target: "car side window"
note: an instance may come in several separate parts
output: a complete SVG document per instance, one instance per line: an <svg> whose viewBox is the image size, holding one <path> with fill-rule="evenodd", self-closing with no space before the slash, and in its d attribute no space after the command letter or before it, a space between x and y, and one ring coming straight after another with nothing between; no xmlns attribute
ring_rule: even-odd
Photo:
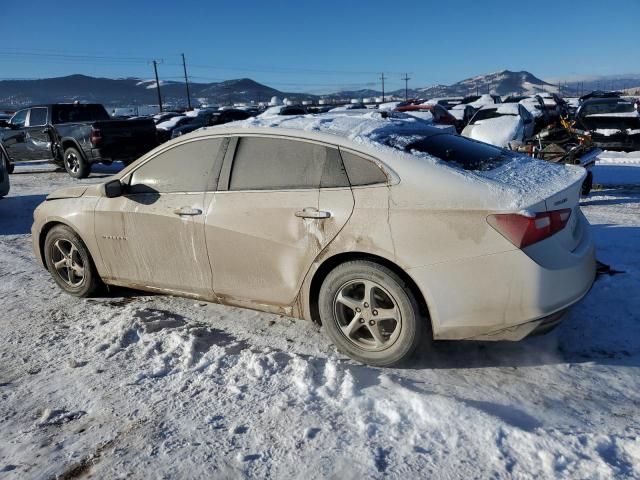
<svg viewBox="0 0 640 480"><path fill-rule="evenodd" d="M19 128L20 128L24 127L27 115L28 110L24 109L26 110L17 111L11 119L10 123L15 126Z"/></svg>
<svg viewBox="0 0 640 480"><path fill-rule="evenodd" d="M358 155L345 151L341 150L341 156L350 182L352 186L357 186L370 185L384 183L388 181L386 174L382 171L380 167L373 162Z"/></svg>
<svg viewBox="0 0 640 480"><path fill-rule="evenodd" d="M159 154L141 166L133 172L129 187L129 193L165 193L188 192L201 192L214 190L217 183L214 170L217 156L222 144L223 139L201 139L177 145Z"/></svg>
<svg viewBox="0 0 640 480"><path fill-rule="evenodd" d="M258 137L241 137L238 142L235 152L228 190L265 190L304 189L325 187L348 186L347 178L343 171L338 152L334 148L307 142L286 139Z"/></svg>
<svg viewBox="0 0 640 480"><path fill-rule="evenodd" d="M28 126L32 127L35 126L42 126L46 125L47 117L47 107L38 107L36 108L31 108L30 110Z"/></svg>

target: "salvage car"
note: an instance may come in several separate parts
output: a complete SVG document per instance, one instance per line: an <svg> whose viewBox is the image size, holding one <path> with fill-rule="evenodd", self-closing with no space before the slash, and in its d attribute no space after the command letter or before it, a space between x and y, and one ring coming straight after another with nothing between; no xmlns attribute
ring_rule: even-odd
<svg viewBox="0 0 640 480"><path fill-rule="evenodd" d="M640 149L640 115L631 101L624 99L613 97L611 98L592 98L583 102L576 112L575 119L575 127L589 132L594 143L598 147L610 150L632 151Z"/></svg>
<svg viewBox="0 0 640 480"><path fill-rule="evenodd" d="M595 278L594 246L588 222L579 208L580 187L585 176L584 169L545 162L426 126L415 118L394 118L372 112L366 115L325 115L255 119L199 130L165 143L102 184L76 186L54 192L35 210L32 234L34 253L63 291L82 298L95 294L102 283L195 298L318 321L339 349L355 360L378 366L394 365L408 358L426 338L440 339L517 340L549 329L560 321L565 310L587 294Z"/></svg>
<svg viewBox="0 0 640 480"><path fill-rule="evenodd" d="M9 129L0 132L0 147L11 163L22 161L49 161L64 167L71 177L82 178L89 176L93 164L99 162L108 164L114 161L121 161L126 164L131 162L157 145L155 125L151 119L121 120L111 120L105 108L99 104L83 104L76 103L40 105L17 111L10 120Z"/></svg>
<svg viewBox="0 0 640 480"><path fill-rule="evenodd" d="M396 108L395 111L402 112L425 119L430 119L435 125L446 125L454 127L458 132L458 133L462 131L462 125L445 107L439 104L407 104ZM423 117L421 114L429 114Z"/></svg>
<svg viewBox="0 0 640 480"><path fill-rule="evenodd" d="M534 131L537 132L549 125L551 119L549 114L547 111L543 98L539 95L532 96L510 96L504 99L502 103L519 103L525 107L533 117L535 126Z"/></svg>
<svg viewBox="0 0 640 480"><path fill-rule="evenodd" d="M171 138L174 138L196 130L203 127L225 124L233 121L244 120L253 116L251 113L245 110L231 108L218 111L206 111L194 118L189 123L181 124L173 129L171 133Z"/></svg>
<svg viewBox="0 0 640 480"><path fill-rule="evenodd" d="M533 117L523 105L518 103L505 103L507 104L489 105L480 108L462 132L463 136L467 137L502 147L514 146L516 144L521 144L533 136L535 127Z"/></svg>

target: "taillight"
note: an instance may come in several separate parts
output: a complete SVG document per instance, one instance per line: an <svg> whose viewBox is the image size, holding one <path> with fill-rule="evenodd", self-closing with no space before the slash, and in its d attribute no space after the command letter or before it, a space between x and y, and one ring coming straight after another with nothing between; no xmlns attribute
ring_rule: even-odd
<svg viewBox="0 0 640 480"><path fill-rule="evenodd" d="M102 141L101 131L100 129L92 128L91 134L90 136L90 140L93 145L96 146Z"/></svg>
<svg viewBox="0 0 640 480"><path fill-rule="evenodd" d="M499 214L489 215L487 218L488 223L518 248L523 248L532 244L536 243L549 237L560 231L566 226L571 215L571 209L563 209L552 211L538 213L532 216L520 214Z"/></svg>

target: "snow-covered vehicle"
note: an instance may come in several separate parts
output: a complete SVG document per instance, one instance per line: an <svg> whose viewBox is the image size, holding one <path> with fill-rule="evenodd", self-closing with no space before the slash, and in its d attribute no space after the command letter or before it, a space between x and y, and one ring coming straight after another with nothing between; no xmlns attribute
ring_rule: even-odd
<svg viewBox="0 0 640 480"><path fill-rule="evenodd" d="M488 105L479 109L462 132L463 136L501 147L513 147L517 144L522 144L533 136L535 127L533 117L525 107L519 103L507 103L495 105Z"/></svg>
<svg viewBox="0 0 640 480"><path fill-rule="evenodd" d="M298 115L305 115L309 113L308 109L304 106L300 105L282 105L278 106L273 106L268 108L258 116L261 117L283 116Z"/></svg>
<svg viewBox="0 0 640 480"><path fill-rule="evenodd" d="M545 105L543 98L539 95L535 95L533 96L509 96L503 99L503 103L519 103L525 107L534 118L535 130L539 131L550 124L550 117Z"/></svg>
<svg viewBox="0 0 640 480"><path fill-rule="evenodd" d="M32 235L34 253L63 291L82 298L94 294L102 282L247 307L320 322L339 349L358 361L380 366L396 364L407 358L426 338L449 339L518 340L556 325L567 309L587 294L595 278L594 243L578 202L585 170L541 161L427 126L423 121L406 116L400 118L373 112L364 115L332 114L313 116L255 118L189 133L160 146L102 184L76 186L52 193L35 211Z"/></svg>
<svg viewBox="0 0 640 480"><path fill-rule="evenodd" d="M439 104L418 104L410 103L396 108L395 111L402 112L427 120L431 120L434 125L443 125L450 126L456 129L459 133L462 129L462 127L456 118L443 106Z"/></svg>
<svg viewBox="0 0 640 480"><path fill-rule="evenodd" d="M592 98L583 102L576 112L575 119L576 127L590 132L592 140L598 147L609 150L616 150L629 151L640 150L640 114L636 109L634 103L628 100L616 97L608 98Z"/></svg>

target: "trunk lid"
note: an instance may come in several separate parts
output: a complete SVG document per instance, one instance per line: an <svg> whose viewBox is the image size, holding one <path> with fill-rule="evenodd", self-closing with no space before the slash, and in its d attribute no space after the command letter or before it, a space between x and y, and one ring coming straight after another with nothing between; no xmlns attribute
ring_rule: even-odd
<svg viewBox="0 0 640 480"><path fill-rule="evenodd" d="M582 178L570 184L563 189L547 197L545 200L547 211L552 211L566 209L571 209L571 214L566 226L554 235L559 243L569 251L573 251L579 245L583 235L584 222L578 221L581 214L580 209L579 202L582 189Z"/></svg>

